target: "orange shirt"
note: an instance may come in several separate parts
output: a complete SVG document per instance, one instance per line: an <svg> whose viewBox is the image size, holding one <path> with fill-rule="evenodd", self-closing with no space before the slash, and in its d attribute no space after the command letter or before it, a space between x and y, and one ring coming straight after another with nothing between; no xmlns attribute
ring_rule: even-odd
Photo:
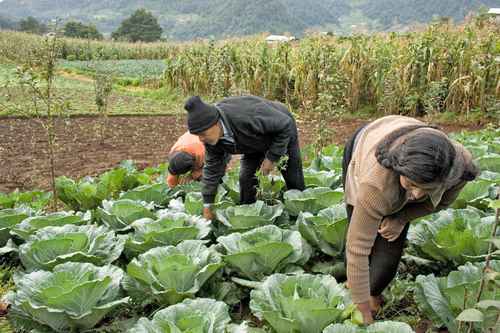
<svg viewBox="0 0 500 333"><path fill-rule="evenodd" d="M177 152L184 152L194 156L195 160L195 164L192 170L191 175L193 179L197 180L201 178L205 157L205 147L203 143L199 140L198 136L190 134L191 133L187 132L181 136L173 146L170 151L170 154ZM170 188L175 187L178 183L179 179L180 178L176 175L169 174L167 178L167 183Z"/></svg>

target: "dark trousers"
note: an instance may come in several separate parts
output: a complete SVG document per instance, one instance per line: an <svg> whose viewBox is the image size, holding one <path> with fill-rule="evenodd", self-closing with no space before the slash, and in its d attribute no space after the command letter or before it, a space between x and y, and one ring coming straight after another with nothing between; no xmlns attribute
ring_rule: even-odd
<svg viewBox="0 0 500 333"><path fill-rule="evenodd" d="M259 153L257 154L243 154L240 165L240 204L249 204L254 203L256 199L258 180L256 176L256 172L261 165L265 157L264 154ZM293 189L304 190L305 186L300 151L297 136L289 142L287 150L288 158L287 164L285 169L281 171L285 181L288 190Z"/></svg>
<svg viewBox="0 0 500 333"><path fill-rule="evenodd" d="M390 242L379 234L377 236L369 258L370 290L372 296L376 296L380 295L393 279L396 275L405 244L406 239L409 226L408 222L400 235L395 241ZM345 146L342 165L342 179L344 188L345 188L347 169L351 160L356 136L363 127L360 127L348 141ZM346 205L348 220L350 222L354 208L352 205Z"/></svg>

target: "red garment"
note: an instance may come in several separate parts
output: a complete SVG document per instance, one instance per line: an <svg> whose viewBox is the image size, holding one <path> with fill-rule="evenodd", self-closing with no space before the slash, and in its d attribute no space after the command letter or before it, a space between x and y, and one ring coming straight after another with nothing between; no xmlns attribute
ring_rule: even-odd
<svg viewBox="0 0 500 333"><path fill-rule="evenodd" d="M177 152L183 152L187 153L191 155L195 158L195 164L191 173L191 177L195 180L201 179L205 156L205 147L203 143L199 140L198 136L190 134L191 133L187 132L181 136L173 146L170 151L170 154ZM169 174L167 178L167 183L170 188L174 187L178 184L179 178L177 175L173 175Z"/></svg>

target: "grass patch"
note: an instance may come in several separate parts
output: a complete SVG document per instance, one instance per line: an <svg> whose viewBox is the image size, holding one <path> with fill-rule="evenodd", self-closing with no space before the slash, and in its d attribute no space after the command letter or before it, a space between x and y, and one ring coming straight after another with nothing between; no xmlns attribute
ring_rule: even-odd
<svg viewBox="0 0 500 333"><path fill-rule="evenodd" d="M15 65L6 63L0 63L0 86L2 86L8 83L9 81L10 80L14 78L14 75Z"/></svg>
<svg viewBox="0 0 500 333"><path fill-rule="evenodd" d="M115 84L114 89L110 97L109 108L109 113L113 115L135 115L158 114L175 114L183 111L182 106L185 97L174 90L163 87L155 89L143 87L125 87ZM55 80L55 96L66 101L70 115L89 115L97 113L93 81L90 77L82 75L69 75L65 73L59 73ZM18 116L35 113L29 111L32 106L31 98L21 86L14 86L4 87L8 80L14 78L15 65L0 64L0 116ZM18 112L21 107L23 112Z"/></svg>

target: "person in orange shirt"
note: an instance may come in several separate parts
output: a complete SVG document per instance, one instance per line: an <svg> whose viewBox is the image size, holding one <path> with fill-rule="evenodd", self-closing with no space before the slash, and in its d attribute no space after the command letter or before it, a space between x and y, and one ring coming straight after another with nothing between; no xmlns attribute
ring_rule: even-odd
<svg viewBox="0 0 500 333"><path fill-rule="evenodd" d="M169 161L167 183L171 189L179 184L186 184L195 181L200 180L202 176L202 170L204 165L205 155L205 145L199 140L198 136L185 132L177 141L171 149L169 155ZM188 175L184 175L190 172L192 172Z"/></svg>

